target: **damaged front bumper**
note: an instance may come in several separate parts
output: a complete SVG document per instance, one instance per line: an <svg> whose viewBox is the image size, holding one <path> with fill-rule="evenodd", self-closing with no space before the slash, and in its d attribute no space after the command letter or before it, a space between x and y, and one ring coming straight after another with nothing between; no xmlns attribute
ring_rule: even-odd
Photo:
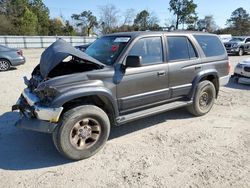
<svg viewBox="0 0 250 188"><path fill-rule="evenodd" d="M12 106L12 111L19 110L20 112L20 119L16 122L16 126L25 129L27 129L40 132L52 133L56 126L61 114L63 110L63 107L56 108L52 108L41 106L37 104L40 100L37 96L32 93L27 87L22 93L22 94L17 103L17 104Z"/></svg>

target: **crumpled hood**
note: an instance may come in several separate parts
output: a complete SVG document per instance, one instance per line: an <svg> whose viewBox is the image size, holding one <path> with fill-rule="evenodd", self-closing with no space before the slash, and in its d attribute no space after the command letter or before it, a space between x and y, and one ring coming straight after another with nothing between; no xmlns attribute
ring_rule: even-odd
<svg viewBox="0 0 250 188"><path fill-rule="evenodd" d="M49 72L59 64L66 58L69 56L73 56L92 63L99 65L102 67L105 66L105 65L83 52L79 50L74 48L71 44L67 43L66 41L62 39L58 39L57 41L52 44L42 53L40 61L40 72L42 77L44 78L48 76Z"/></svg>

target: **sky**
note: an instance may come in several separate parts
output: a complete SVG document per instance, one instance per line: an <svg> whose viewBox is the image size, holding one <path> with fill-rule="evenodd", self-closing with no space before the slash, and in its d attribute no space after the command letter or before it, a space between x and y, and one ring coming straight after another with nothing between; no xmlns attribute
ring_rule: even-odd
<svg viewBox="0 0 250 188"><path fill-rule="evenodd" d="M124 11L131 8L135 9L136 13L141 11L145 9L153 13L158 17L160 21L160 25L163 26L168 23L175 18L168 10L169 6L169 0L128 0L124 1L114 0L71 0L42 0L45 4L50 10L50 16L53 18L63 15L64 19L71 20L71 14L78 14L85 10L89 10L93 12L93 14L99 17L99 10L101 6L109 4L113 4L118 9L121 16ZM226 19L230 18L232 12L237 8L242 7L250 13L250 0L193 0L198 6L196 10L199 18L203 18L207 15L213 15L216 23L219 27L224 28L226 23Z"/></svg>

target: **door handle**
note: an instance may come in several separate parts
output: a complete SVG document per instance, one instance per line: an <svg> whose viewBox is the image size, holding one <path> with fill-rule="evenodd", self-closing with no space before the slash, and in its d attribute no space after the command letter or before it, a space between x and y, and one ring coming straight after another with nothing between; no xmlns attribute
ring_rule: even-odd
<svg viewBox="0 0 250 188"><path fill-rule="evenodd" d="M197 66L196 65L195 70L197 70L201 69L201 66Z"/></svg>
<svg viewBox="0 0 250 188"><path fill-rule="evenodd" d="M164 71L161 71L157 72L157 75L160 76L165 76L166 74L166 72Z"/></svg>

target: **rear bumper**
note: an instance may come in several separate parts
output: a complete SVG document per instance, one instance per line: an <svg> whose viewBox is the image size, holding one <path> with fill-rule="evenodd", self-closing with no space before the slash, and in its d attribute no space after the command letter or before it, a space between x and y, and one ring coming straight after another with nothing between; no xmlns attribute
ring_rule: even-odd
<svg viewBox="0 0 250 188"><path fill-rule="evenodd" d="M230 75L225 76L221 77L220 76L219 82L220 86L222 86L227 85L230 79Z"/></svg>
<svg viewBox="0 0 250 188"><path fill-rule="evenodd" d="M57 125L56 123L51 123L47 121L43 121L38 119L26 117L22 115L21 115L20 119L17 121L15 125L16 127L28 130L37 131L35 132L52 133L54 131Z"/></svg>
<svg viewBox="0 0 250 188"><path fill-rule="evenodd" d="M13 66L16 66L24 64L26 61L25 57L21 57L13 59L9 60L11 61L11 65Z"/></svg>

